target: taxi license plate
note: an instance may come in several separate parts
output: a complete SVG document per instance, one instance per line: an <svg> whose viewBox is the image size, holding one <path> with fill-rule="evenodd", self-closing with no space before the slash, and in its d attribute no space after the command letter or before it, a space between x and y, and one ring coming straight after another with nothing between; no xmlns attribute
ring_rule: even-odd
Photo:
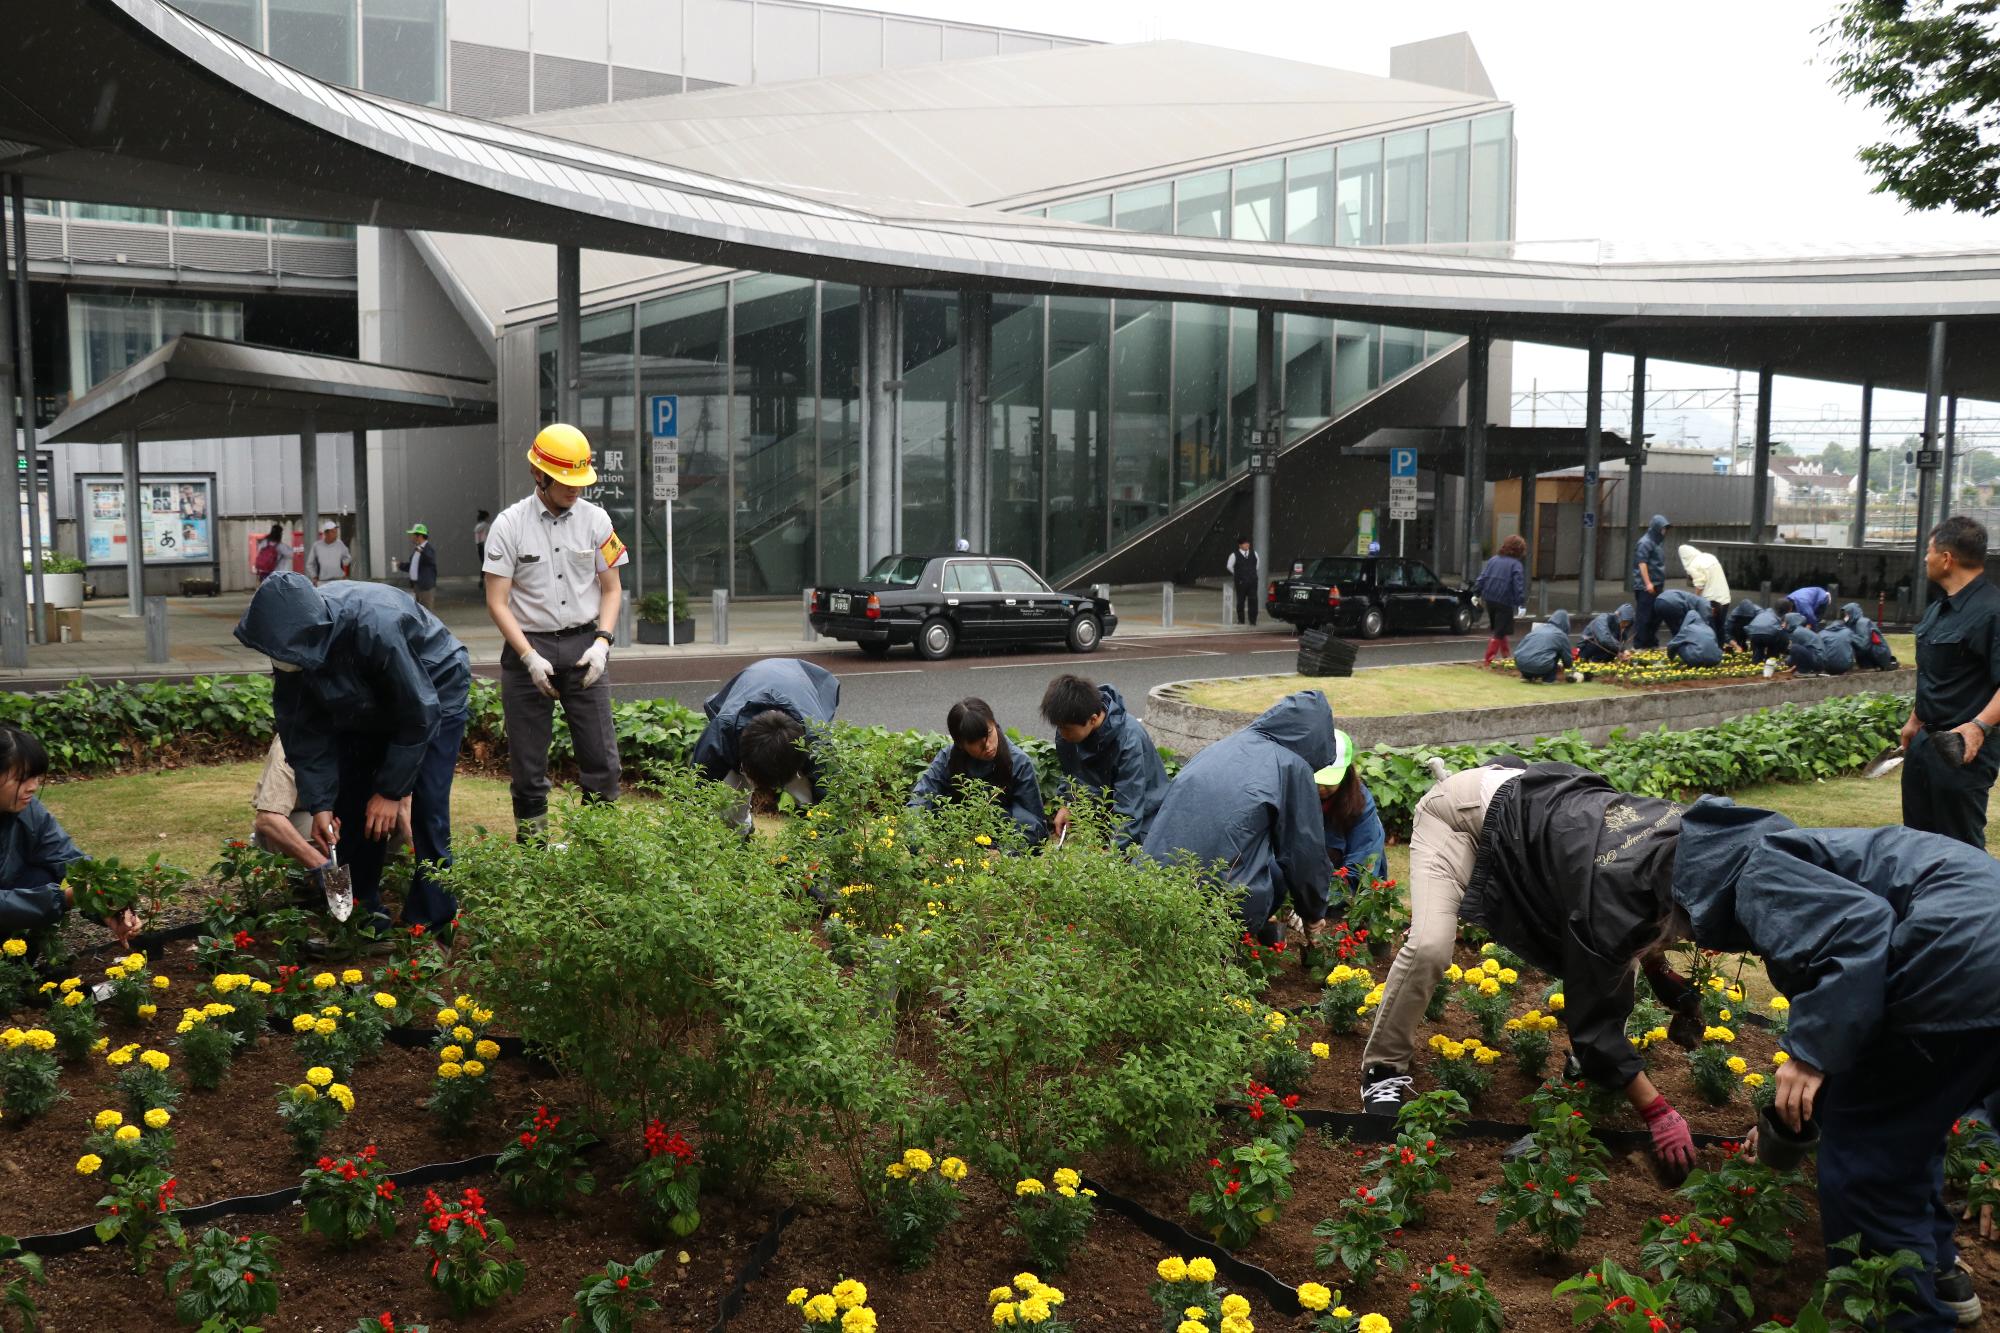
<svg viewBox="0 0 2000 1333"><path fill-rule="evenodd" d="M829 598L829 611L834 614L847 614L851 608L851 596L847 594L831 594Z"/></svg>
<svg viewBox="0 0 2000 1333"><path fill-rule="evenodd" d="M1292 591L1293 600L1308 600L1310 595L1310 589L1305 587L1295 587Z"/></svg>

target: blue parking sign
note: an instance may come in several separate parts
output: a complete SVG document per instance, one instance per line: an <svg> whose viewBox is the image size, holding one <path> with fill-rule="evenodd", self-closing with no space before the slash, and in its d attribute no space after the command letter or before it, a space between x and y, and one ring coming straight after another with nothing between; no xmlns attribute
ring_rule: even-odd
<svg viewBox="0 0 2000 1333"><path fill-rule="evenodd" d="M673 438L678 436L678 395L650 395L649 402L650 434L655 438Z"/></svg>
<svg viewBox="0 0 2000 1333"><path fill-rule="evenodd" d="M1418 469L1418 450L1410 447L1397 447L1390 450L1390 477L1416 477Z"/></svg>

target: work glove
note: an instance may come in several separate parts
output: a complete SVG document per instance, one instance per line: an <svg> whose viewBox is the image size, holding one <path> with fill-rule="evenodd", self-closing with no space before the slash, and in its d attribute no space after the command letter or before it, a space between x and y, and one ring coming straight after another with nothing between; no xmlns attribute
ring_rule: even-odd
<svg viewBox="0 0 2000 1333"><path fill-rule="evenodd" d="M1641 1111L1651 1136L1653 1156L1668 1184L1678 1186L1685 1178L1696 1162L1696 1152L1691 1133L1686 1121L1670 1104L1663 1095Z"/></svg>
<svg viewBox="0 0 2000 1333"><path fill-rule="evenodd" d="M551 698L557 697L558 693L553 682L554 669L551 663L539 653L532 650L521 658L522 665L528 672L536 688L544 695Z"/></svg>
<svg viewBox="0 0 2000 1333"><path fill-rule="evenodd" d="M610 643L602 637L594 638L591 646L579 657L578 664L583 670L582 687L588 689L602 677L608 666Z"/></svg>

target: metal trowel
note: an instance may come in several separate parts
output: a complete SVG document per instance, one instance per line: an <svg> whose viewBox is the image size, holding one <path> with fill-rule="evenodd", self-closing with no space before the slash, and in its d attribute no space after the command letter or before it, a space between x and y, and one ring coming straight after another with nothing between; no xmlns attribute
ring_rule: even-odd
<svg viewBox="0 0 2000 1333"><path fill-rule="evenodd" d="M1898 770L1904 762L1906 751L1902 745L1894 745L1884 750L1861 770L1861 776L1865 779L1874 779L1883 777Z"/></svg>
<svg viewBox="0 0 2000 1333"><path fill-rule="evenodd" d="M337 850L331 853L328 865L320 868L328 911L335 921L343 923L350 918L354 905L350 870L337 862Z"/></svg>

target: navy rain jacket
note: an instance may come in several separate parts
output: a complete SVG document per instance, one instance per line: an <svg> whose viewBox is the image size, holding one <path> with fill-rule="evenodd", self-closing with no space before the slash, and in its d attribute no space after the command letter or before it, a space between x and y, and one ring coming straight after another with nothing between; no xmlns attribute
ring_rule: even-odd
<svg viewBox="0 0 2000 1333"><path fill-rule="evenodd" d="M340 736L386 738L387 746L373 781L374 794L398 800L412 792L424 754L443 719L465 712L470 680L468 652L440 621L398 588L347 579L315 588L305 576L290 572L271 575L259 587L233 633L248 648L303 670L276 673L273 695L277 729L296 779L299 808L319 812L332 810L338 788Z"/></svg>
<svg viewBox="0 0 2000 1333"><path fill-rule="evenodd" d="M32 799L21 813L0 815L0 935L17 935L60 921L66 910L60 888L67 866L83 856L55 818L37 799Z"/></svg>
<svg viewBox="0 0 2000 1333"><path fill-rule="evenodd" d="M1711 614L1711 604L1697 593L1683 589L1674 589L1659 594L1654 603L1655 625L1677 628L1683 624L1688 613L1697 612L1705 618Z"/></svg>
<svg viewBox="0 0 2000 1333"><path fill-rule="evenodd" d="M1247 928L1257 931L1286 899L1308 924L1323 919L1328 911L1330 871L1315 773L1334 761L1334 719L1324 694L1305 690L1281 699L1245 729L1211 745L1192 758L1172 782L1142 848L1147 857L1164 865L1186 856L1215 870L1216 878L1245 891L1240 910Z"/></svg>
<svg viewBox="0 0 2000 1333"><path fill-rule="evenodd" d="M997 760L984 761L964 757L958 787L984 787L995 792L1009 817L1019 826L1031 844L1039 844L1047 837L1049 829L1034 763L1018 745L1002 737L1012 766L1008 788L1001 792L994 780L998 766ZM906 804L914 808L927 808L939 800L966 794L954 791L949 768L956 745L948 745L938 753L917 782Z"/></svg>
<svg viewBox="0 0 2000 1333"><path fill-rule="evenodd" d="M1817 630L1830 599L1829 593L1823 588L1811 584L1794 590L1788 595L1796 612L1802 613L1813 627Z"/></svg>
<svg viewBox="0 0 2000 1333"><path fill-rule="evenodd" d="M1720 665L1723 655L1708 616L1701 612L1691 610L1686 614L1670 641L1668 650L1670 658L1690 667L1712 667Z"/></svg>
<svg viewBox="0 0 2000 1333"><path fill-rule="evenodd" d="M1753 632L1751 628L1759 618L1771 614L1751 599L1744 599L1731 609L1725 620L1725 643L1748 643ZM1776 617L1771 615L1771 629L1776 630Z"/></svg>
<svg viewBox="0 0 2000 1333"><path fill-rule="evenodd" d="M1526 579L1524 565L1518 558L1496 554L1486 561L1473 585L1483 604L1513 609L1526 605Z"/></svg>
<svg viewBox="0 0 2000 1333"><path fill-rule="evenodd" d="M1822 673L1832 675L1843 675L1854 668L1856 657L1854 637L1845 624L1835 622L1828 625L1815 635L1815 646Z"/></svg>
<svg viewBox="0 0 2000 1333"><path fill-rule="evenodd" d="M1062 772L1061 791L1083 790L1110 801L1121 822L1113 833L1118 847L1142 844L1166 795L1170 781L1155 744L1142 725L1128 713L1119 692L1113 686L1100 684L1098 690L1105 717L1096 730L1077 745L1058 738L1053 749Z"/></svg>
<svg viewBox="0 0 2000 1333"><path fill-rule="evenodd" d="M1853 639L1856 666L1880 670L1893 670L1899 664L1876 623L1865 615L1859 602L1850 602L1843 605L1843 619L1847 631Z"/></svg>
<svg viewBox="0 0 2000 1333"><path fill-rule="evenodd" d="M1552 673L1568 668L1574 660L1570 638L1570 624L1567 611L1559 609L1552 613L1547 621L1536 624L1521 641L1514 655L1515 664L1524 678L1545 679Z"/></svg>
<svg viewBox="0 0 2000 1333"><path fill-rule="evenodd" d="M737 745L742 728L757 715L777 708L802 723L809 733L833 721L841 692L838 679L822 667L795 659L773 658L758 661L740 671L704 702L708 723L692 751L691 761L703 776L719 782L740 768ZM807 766L816 795L822 790L809 745Z"/></svg>
<svg viewBox="0 0 2000 1333"><path fill-rule="evenodd" d="M1650 571L1653 589L1663 589L1665 582L1665 562L1664 535L1669 522L1665 516L1657 514L1652 517L1646 532L1636 542L1633 564L1629 580L1629 588L1636 593L1644 591L1646 585L1640 574L1640 567L1644 566Z"/></svg>
<svg viewBox="0 0 2000 1333"><path fill-rule="evenodd" d="M1689 914L1696 943L1707 950L1754 951L1763 957L1774 985L1790 999L1789 1029L1780 1044L1829 1075L1850 1069L1878 1036L2000 1028L2000 863L1984 852L1943 836L1897 827L1866 829L1801 829L1782 815L1708 796L1686 809L1672 875L1672 895Z"/></svg>
<svg viewBox="0 0 2000 1333"><path fill-rule="evenodd" d="M1791 630L1788 658L1789 665L1798 672L1810 674L1822 671L1818 635L1808 627L1801 625Z"/></svg>
<svg viewBox="0 0 2000 1333"><path fill-rule="evenodd" d="M1635 615L1634 607L1628 603L1619 606L1615 612L1600 613L1589 622L1583 633L1583 639L1594 644L1614 656L1624 651L1628 646L1627 637L1631 631Z"/></svg>
<svg viewBox="0 0 2000 1333"><path fill-rule="evenodd" d="M1774 654L1781 650L1789 638L1789 632L1773 609L1763 607L1749 623L1747 630L1756 651L1767 654Z"/></svg>

